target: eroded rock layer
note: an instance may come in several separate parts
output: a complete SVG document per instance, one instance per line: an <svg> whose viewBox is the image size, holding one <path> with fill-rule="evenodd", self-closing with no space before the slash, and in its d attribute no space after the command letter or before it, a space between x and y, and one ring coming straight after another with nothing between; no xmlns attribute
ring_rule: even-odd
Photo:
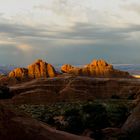
<svg viewBox="0 0 140 140"><path fill-rule="evenodd" d="M81 77L77 76L75 77L65 76L67 77L48 78L36 79L29 82L24 83L13 86L10 87L11 94L14 96L12 99L13 102L18 103L46 103L69 101L76 101L100 99L118 98L127 99L133 99L137 100L137 103L139 101L140 91L140 81L135 79L122 79L116 78L118 79L106 78L99 78Z"/></svg>

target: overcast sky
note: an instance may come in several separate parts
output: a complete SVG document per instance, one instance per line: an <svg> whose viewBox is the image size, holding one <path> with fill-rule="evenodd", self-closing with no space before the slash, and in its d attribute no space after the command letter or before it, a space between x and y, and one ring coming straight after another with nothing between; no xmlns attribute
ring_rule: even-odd
<svg viewBox="0 0 140 140"><path fill-rule="evenodd" d="M105 59L110 63L140 63L140 0L0 0L0 64L7 64L26 65L39 58L43 59L48 62L54 64L61 64L65 63L78 64L82 64L89 63L92 59L97 58L101 58Z"/></svg>

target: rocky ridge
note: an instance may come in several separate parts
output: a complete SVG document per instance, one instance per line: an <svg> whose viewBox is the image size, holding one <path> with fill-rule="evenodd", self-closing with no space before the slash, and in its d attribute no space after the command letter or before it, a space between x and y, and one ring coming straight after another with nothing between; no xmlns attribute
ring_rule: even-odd
<svg viewBox="0 0 140 140"><path fill-rule="evenodd" d="M10 72L9 75L10 78L19 78L19 79L32 78L30 79L45 77L43 78L50 77L55 77L57 74L53 66L52 65L45 62L41 60L38 60L36 61L32 64L27 67L29 68L17 68Z"/></svg>
<svg viewBox="0 0 140 140"><path fill-rule="evenodd" d="M66 64L61 67L61 70L63 74L65 73L72 75L79 76L87 76L96 77L105 78L105 77L112 78L132 78L132 76L127 72L122 71L114 69L112 65L108 64L106 61L102 60L93 60L90 64L86 65L85 66L80 68L81 67L76 67L69 64ZM28 79L42 78L53 77L59 76L62 75L62 74L58 73L52 65L45 62L41 60L37 60L37 61L30 65L26 68L17 68L10 72L9 75L10 78Z"/></svg>
<svg viewBox="0 0 140 140"><path fill-rule="evenodd" d="M114 69L112 65L108 64L106 61L102 60L93 60L90 64L86 65L85 66L81 68L77 67L67 64L66 64L61 67L61 71L64 73L69 73L74 75L85 76L101 77L108 77L129 78L133 76L130 76L128 72L126 72Z"/></svg>
<svg viewBox="0 0 140 140"><path fill-rule="evenodd" d="M68 76L64 77L46 78L36 79L25 83L17 84L19 85L10 86L10 93L13 96L12 101L15 103L37 103L49 103L58 101L62 102L63 101L81 101L99 99L119 98L122 99L134 99L138 101L136 102L139 102L140 90L139 85L140 87L140 81L136 79L121 79L115 78L117 79L107 78L95 78L85 77L75 76L77 77L71 76Z"/></svg>

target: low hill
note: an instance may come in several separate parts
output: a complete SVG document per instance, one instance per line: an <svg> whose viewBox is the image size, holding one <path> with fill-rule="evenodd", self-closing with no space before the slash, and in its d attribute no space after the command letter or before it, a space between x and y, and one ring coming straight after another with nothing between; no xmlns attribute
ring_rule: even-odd
<svg viewBox="0 0 140 140"><path fill-rule="evenodd" d="M27 82L10 86L10 90L11 94L15 97L12 98L12 102L17 103L36 103L34 104L47 103L69 101L77 101L82 100L80 101L99 99L121 98L124 99L136 99L139 97L140 93L140 81L136 79L132 79L104 78L92 78L88 77L72 76L61 76L63 77L49 78L43 78L37 79Z"/></svg>

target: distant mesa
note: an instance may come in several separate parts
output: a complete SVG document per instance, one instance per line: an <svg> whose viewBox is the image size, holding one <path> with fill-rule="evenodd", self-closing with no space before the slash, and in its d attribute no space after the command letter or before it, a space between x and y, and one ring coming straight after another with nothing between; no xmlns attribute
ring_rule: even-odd
<svg viewBox="0 0 140 140"><path fill-rule="evenodd" d="M79 68L81 67L76 67L68 64L64 65L61 67L61 71L64 73L67 73L80 76L86 76L101 77L116 77L120 78L118 77L122 78L131 77L128 72L126 72L114 69L112 65L108 64L106 61L102 60L93 60L90 64L84 65L86 66Z"/></svg>
<svg viewBox="0 0 140 140"><path fill-rule="evenodd" d="M55 77L57 74L53 66L52 65L47 63L42 60L38 60L36 61L32 64L30 65L26 68L17 68L10 72L9 75L10 78L18 78L22 79L27 78L38 78L45 77L43 78L50 77Z"/></svg>

